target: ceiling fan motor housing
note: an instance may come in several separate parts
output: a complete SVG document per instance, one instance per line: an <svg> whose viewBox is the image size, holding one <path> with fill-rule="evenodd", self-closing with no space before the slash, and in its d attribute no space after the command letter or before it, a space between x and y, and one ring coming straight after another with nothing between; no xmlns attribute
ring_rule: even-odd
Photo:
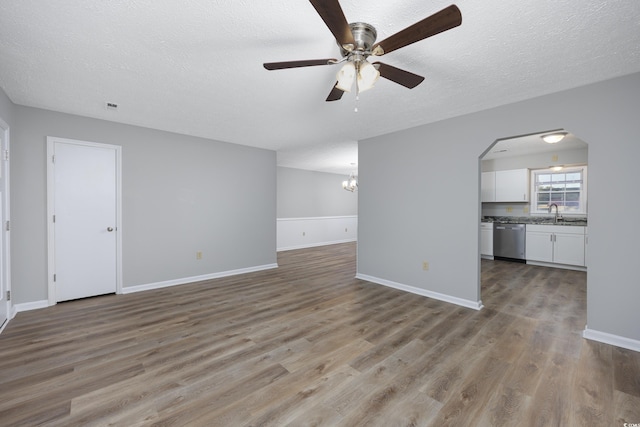
<svg viewBox="0 0 640 427"><path fill-rule="evenodd" d="M355 42L355 47L350 51L339 45L340 47L342 56L347 57L352 54L356 54L357 56L365 58L371 54L371 50L377 38L377 31L372 25L361 22L349 23L349 25Z"/></svg>

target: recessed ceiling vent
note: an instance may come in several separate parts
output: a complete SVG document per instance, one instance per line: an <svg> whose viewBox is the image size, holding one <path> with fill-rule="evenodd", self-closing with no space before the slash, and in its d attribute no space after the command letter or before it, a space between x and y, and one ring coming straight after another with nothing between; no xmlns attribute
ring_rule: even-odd
<svg viewBox="0 0 640 427"><path fill-rule="evenodd" d="M108 110L117 111L118 108L118 104L110 102L106 102L105 104L105 108Z"/></svg>

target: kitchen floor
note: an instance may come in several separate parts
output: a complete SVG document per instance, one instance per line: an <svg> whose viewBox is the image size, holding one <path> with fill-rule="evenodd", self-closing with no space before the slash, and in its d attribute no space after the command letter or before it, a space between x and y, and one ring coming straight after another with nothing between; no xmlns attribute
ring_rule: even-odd
<svg viewBox="0 0 640 427"><path fill-rule="evenodd" d="M587 289L585 272L556 268L536 266L513 262L482 259L482 277L481 298L485 307L498 310L504 313L537 321L540 328L554 337L552 350L561 352L572 357L577 357L581 350L583 340L582 333L586 325L586 301Z"/></svg>

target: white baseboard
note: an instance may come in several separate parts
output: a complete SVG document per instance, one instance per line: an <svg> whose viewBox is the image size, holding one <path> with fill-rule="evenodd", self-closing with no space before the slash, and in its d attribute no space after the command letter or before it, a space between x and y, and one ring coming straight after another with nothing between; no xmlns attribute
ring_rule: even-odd
<svg viewBox="0 0 640 427"><path fill-rule="evenodd" d="M241 269L227 271L205 275L191 277L167 281L136 286L124 287L121 293L125 294L155 289L213 279L254 272L276 268L278 267L277 263ZM45 308L49 307L49 300L42 300L24 303L15 304L10 311L9 315L9 319L15 318L16 313L21 312Z"/></svg>
<svg viewBox="0 0 640 427"><path fill-rule="evenodd" d="M566 269L577 271L581 271L586 272L588 268L581 266L577 266L565 264L553 263L548 262L536 261L527 260L525 264L531 265L547 267Z"/></svg>
<svg viewBox="0 0 640 427"><path fill-rule="evenodd" d="M352 242L356 242L358 239L352 238L350 239L339 240L333 241L323 242L308 244L298 245L280 248L277 249L277 252L292 250L303 249L307 248L323 246L337 244Z"/></svg>
<svg viewBox="0 0 640 427"><path fill-rule="evenodd" d="M469 308L476 310L481 310L483 306L481 301L476 301L468 300L415 287L403 284L358 273L356 274L356 278L407 292L431 298Z"/></svg>
<svg viewBox="0 0 640 427"><path fill-rule="evenodd" d="M264 265L227 271L203 275L165 281L141 285L123 287L122 292L124 294L139 292L156 289L185 284L214 279L236 275L250 273L269 269L278 268L278 263Z"/></svg>
<svg viewBox="0 0 640 427"><path fill-rule="evenodd" d="M36 301L26 303L22 303L14 305L15 312L12 317L15 316L15 313L33 310L45 308L49 307L49 303L48 300L42 300Z"/></svg>
<svg viewBox="0 0 640 427"><path fill-rule="evenodd" d="M583 338L587 339L600 342L635 351L640 353L640 340L636 340L615 335L590 329L586 326L583 332Z"/></svg>
<svg viewBox="0 0 640 427"><path fill-rule="evenodd" d="M0 334L1 334L9 323L15 316L17 312L15 306L11 305L8 308L7 318L5 322L3 322L0 326Z"/></svg>

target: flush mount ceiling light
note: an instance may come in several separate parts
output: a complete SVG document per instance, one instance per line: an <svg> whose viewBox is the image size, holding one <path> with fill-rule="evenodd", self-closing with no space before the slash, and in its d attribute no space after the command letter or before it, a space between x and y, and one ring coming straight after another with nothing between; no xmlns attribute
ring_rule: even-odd
<svg viewBox="0 0 640 427"><path fill-rule="evenodd" d="M333 35L340 49L341 59L332 58L264 63L263 66L268 70L276 70L323 65L344 64L337 75L337 82L325 101L338 101L345 92L350 92L355 80L356 83L356 100L358 93L372 88L379 76L411 89L423 82L424 77L377 61L369 62L368 57L378 57L461 25L462 21L461 13L457 6L451 5L376 43L377 31L372 25L361 22L348 23L338 0L309 0Z"/></svg>
<svg viewBox="0 0 640 427"><path fill-rule="evenodd" d="M561 165L556 165L558 166L551 166L548 168L554 171L559 171L563 169L565 167Z"/></svg>
<svg viewBox="0 0 640 427"><path fill-rule="evenodd" d="M555 132L555 133L544 135L540 137L547 143L552 144L560 142L568 133L566 132Z"/></svg>

